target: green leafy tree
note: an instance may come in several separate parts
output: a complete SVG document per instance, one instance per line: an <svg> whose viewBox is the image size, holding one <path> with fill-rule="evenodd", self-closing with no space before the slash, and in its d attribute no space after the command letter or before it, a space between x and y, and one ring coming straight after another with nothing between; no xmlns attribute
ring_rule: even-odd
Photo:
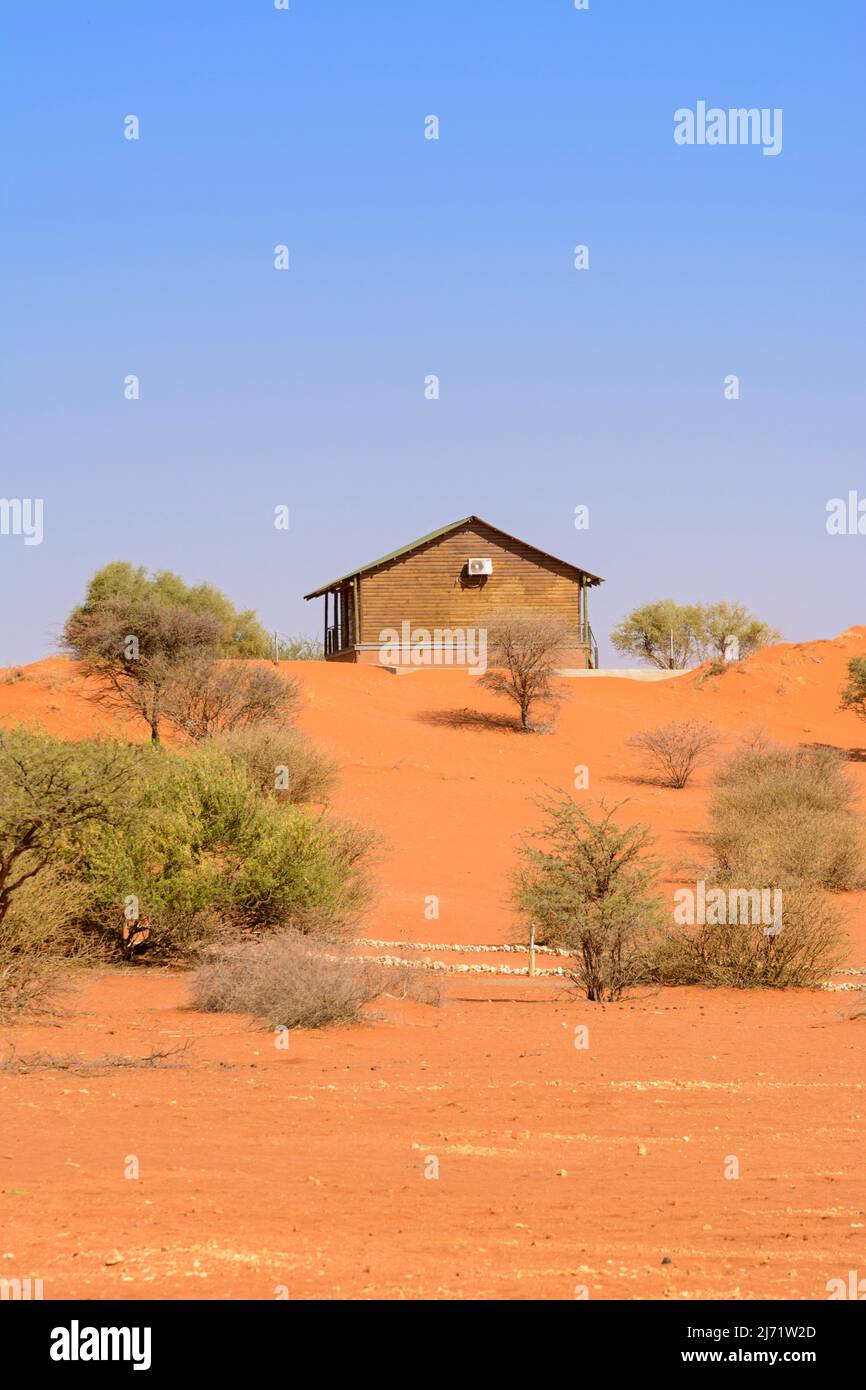
<svg viewBox="0 0 866 1390"><path fill-rule="evenodd" d="M730 638L735 640L737 653L740 658L748 657L756 651L781 640L781 634L766 623L754 617L738 602L721 602L702 607L702 643L704 650L720 660L725 658Z"/></svg>
<svg viewBox="0 0 866 1390"><path fill-rule="evenodd" d="M680 605L671 600L661 600L633 610L611 633L611 641L616 650L644 661L660 669L684 669L700 658L703 635L703 621L699 605Z"/></svg>
<svg viewBox="0 0 866 1390"><path fill-rule="evenodd" d="M735 639L737 656L743 658L781 638L778 632L749 613L740 602L721 602L710 605L680 605L671 600L661 600L633 610L611 634L611 642L617 650L662 669L684 669L711 656L718 661L724 659L729 650L730 639Z"/></svg>
<svg viewBox="0 0 866 1390"><path fill-rule="evenodd" d="M167 607L183 608L195 614L213 617L219 623L219 655L226 657L251 658L266 658L272 655L272 641L252 610L238 611L225 594L210 584L188 586L178 575L166 570L151 574L143 567L135 567L126 561L113 561L97 571L89 581L84 602L73 611L72 617L83 615L90 616L105 603L117 600L140 603L151 601Z"/></svg>
<svg viewBox="0 0 866 1390"><path fill-rule="evenodd" d="M866 657L856 657L851 659L848 665L848 680L845 686L840 691L841 708L852 711L860 717L866 720Z"/></svg>

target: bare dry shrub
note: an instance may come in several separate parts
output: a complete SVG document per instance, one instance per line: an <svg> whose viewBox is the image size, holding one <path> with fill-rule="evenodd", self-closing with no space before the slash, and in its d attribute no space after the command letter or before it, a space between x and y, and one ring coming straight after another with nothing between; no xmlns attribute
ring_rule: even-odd
<svg viewBox="0 0 866 1390"><path fill-rule="evenodd" d="M331 952L313 944L308 939L293 933L257 941L209 959L196 970L191 980L191 999L193 1007L205 1012L248 1013L270 1028L314 1028L355 1021L361 1016L364 1006L382 994L387 982L382 968L375 962L346 956L335 947Z"/></svg>
<svg viewBox="0 0 866 1390"><path fill-rule="evenodd" d="M40 1071L69 1071L81 1076L100 1075L111 1069L167 1069L184 1066L192 1042L188 1039L185 1043L161 1050L153 1049L146 1056L132 1057L115 1053L107 1053L88 1058L78 1054L54 1054L43 1051L19 1056L14 1044L10 1046L10 1051L0 1059L0 1072L13 1075L25 1075Z"/></svg>
<svg viewBox="0 0 866 1390"><path fill-rule="evenodd" d="M779 932L767 931L760 923L707 923L672 928L659 938L652 953L653 976L661 983L676 985L697 984L743 988L785 988L813 986L825 980L829 973L844 960L846 941L842 915L822 892L801 884L784 889Z"/></svg>
<svg viewBox="0 0 866 1390"><path fill-rule="evenodd" d="M336 781L338 770L337 762L297 730L278 723L270 722L217 735L212 741L213 745L247 768L257 789L264 794L295 804L321 803L327 801Z"/></svg>
<svg viewBox="0 0 866 1390"><path fill-rule="evenodd" d="M488 650L487 655L488 669L479 679L480 684L495 694L511 699L518 707L521 729L528 732L539 731L531 721L534 710L540 705L545 705L553 711L562 698L553 688L551 681L558 664L558 656L569 640L567 631L563 624L554 619L517 612L494 615L490 620L487 631Z"/></svg>
<svg viewBox="0 0 866 1390"><path fill-rule="evenodd" d="M405 965L396 965L385 968L385 979L382 992L399 1000L406 1000L436 1007L441 1004L442 993L440 985L430 973L424 969Z"/></svg>
<svg viewBox="0 0 866 1390"><path fill-rule="evenodd" d="M139 714L150 727L152 741L158 742L167 699L183 675L199 663L213 664L218 650L221 632L219 621L209 613L198 613L181 605L166 605L151 596L108 599L89 610L75 609L64 627L63 645L79 665L80 670L95 681L87 697L98 703Z"/></svg>
<svg viewBox="0 0 866 1390"><path fill-rule="evenodd" d="M764 753L771 741L766 731L765 726L751 723L740 737L741 746L753 753Z"/></svg>
<svg viewBox="0 0 866 1390"><path fill-rule="evenodd" d="M853 810L855 791L842 758L826 747L788 747L770 744L763 736L753 736L720 766L713 785L710 829L703 838L715 861L704 872L708 884L739 896L770 888L782 892L780 930L767 930L767 923L712 922L672 928L659 939L653 958L657 978L666 983L699 983L740 987L800 987L818 984L844 959L844 916L823 890L851 888L862 880L863 842Z"/></svg>
<svg viewBox="0 0 866 1390"><path fill-rule="evenodd" d="M629 740L629 745L642 753L646 763L664 786L679 789L685 788L696 769L707 762L719 741L719 734L711 727L699 721L674 721L656 728L639 732Z"/></svg>
<svg viewBox="0 0 866 1390"><path fill-rule="evenodd" d="M7 1021L26 1015L49 1015L56 1012L60 997L68 990L69 985L57 961L33 954L5 958L0 954L0 1020Z"/></svg>
<svg viewBox="0 0 866 1390"><path fill-rule="evenodd" d="M705 666L693 680L693 684L696 688L700 688L708 681L725 675L731 668L732 663L728 662L723 659L714 659Z"/></svg>
<svg viewBox="0 0 866 1390"><path fill-rule="evenodd" d="M726 759L715 780L711 807L712 827L706 838L719 876L730 882L783 886L789 883L809 883L834 891L857 888L863 881L865 844L855 811L856 791L843 758L835 750L823 747L791 747L767 744L740 750Z"/></svg>
<svg viewBox="0 0 866 1390"><path fill-rule="evenodd" d="M220 733L227 733L286 718L298 708L298 682L283 677L271 667L231 661L216 665L208 653L201 653L177 668L163 695L163 715L196 743Z"/></svg>

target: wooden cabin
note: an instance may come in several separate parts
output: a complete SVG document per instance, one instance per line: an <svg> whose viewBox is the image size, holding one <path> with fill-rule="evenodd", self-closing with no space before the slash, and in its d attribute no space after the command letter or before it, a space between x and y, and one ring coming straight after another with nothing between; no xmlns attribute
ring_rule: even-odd
<svg viewBox="0 0 866 1390"><path fill-rule="evenodd" d="M305 599L325 598L324 641L326 660L386 665L436 665L466 667L474 665L471 634L484 631L491 616L508 611L559 619L568 635L558 662L561 670L598 666L597 648L589 621L588 592L603 580L570 563L560 560L472 515L444 527L310 592ZM393 660L395 640L402 654Z"/></svg>

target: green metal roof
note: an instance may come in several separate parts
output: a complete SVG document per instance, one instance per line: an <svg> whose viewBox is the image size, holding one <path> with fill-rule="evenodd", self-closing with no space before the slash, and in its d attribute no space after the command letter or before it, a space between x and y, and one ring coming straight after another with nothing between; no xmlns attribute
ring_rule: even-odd
<svg viewBox="0 0 866 1390"><path fill-rule="evenodd" d="M547 558L565 565L583 577L591 586L605 582L600 578L529 544L524 542L477 516L472 515L444 526L424 536L369 563L351 571L305 595L305 600L315 598L339 588L343 584L395 559L399 558L448 533L473 523L482 525L511 541L517 541Z"/></svg>

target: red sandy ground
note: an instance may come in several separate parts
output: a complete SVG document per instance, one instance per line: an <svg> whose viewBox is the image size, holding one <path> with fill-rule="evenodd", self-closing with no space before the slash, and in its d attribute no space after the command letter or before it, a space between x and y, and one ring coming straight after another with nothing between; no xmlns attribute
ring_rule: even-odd
<svg viewBox="0 0 866 1390"><path fill-rule="evenodd" d="M0 1277L42 1277L46 1297L271 1298L283 1287L291 1298L574 1298L584 1286L592 1298L825 1298L827 1280L866 1270L863 1047L866 1022L851 1019L863 996L849 992L644 991L618 1006L588 1005L546 980L449 976L441 1008L384 1000L363 1026L293 1035L286 1053L244 1019L190 1011L183 974L141 969L88 975L58 1026L0 1027L3 1051L142 1055L193 1040L182 1066L164 1070L51 1071L2 1076ZM658 684L596 678L561 682L567 697L553 735L530 737L473 723L462 711L503 712L465 673L435 670L397 678L374 669L308 663L283 667L304 682L300 726L335 754L344 769L335 806L383 833L379 897L360 931L386 940L501 942L513 937L507 881L522 833L538 821L532 798L545 786L572 790L575 765L589 766L589 799L627 800L620 817L651 822L668 863L692 857L705 816L707 773L682 792L644 784L626 741L634 731L676 717L701 716L734 740L752 725L785 742L822 742L853 751L866 745L866 726L837 707L849 657L866 653L866 627L832 641L777 647L702 685L691 674ZM24 668L24 680L0 679L0 723L34 722L70 738L112 726L86 699L70 663L58 658ZM851 968L866 967L866 894L849 894ZM439 921L425 920L425 897L440 897ZM576 1026L589 1026L590 1048L574 1048ZM138 1181L123 1177L128 1154L140 1160ZM739 1158L739 1180L723 1176L729 1155ZM425 1178L427 1156L439 1159L439 1179ZM863 784L866 762L851 762L852 775Z"/></svg>

